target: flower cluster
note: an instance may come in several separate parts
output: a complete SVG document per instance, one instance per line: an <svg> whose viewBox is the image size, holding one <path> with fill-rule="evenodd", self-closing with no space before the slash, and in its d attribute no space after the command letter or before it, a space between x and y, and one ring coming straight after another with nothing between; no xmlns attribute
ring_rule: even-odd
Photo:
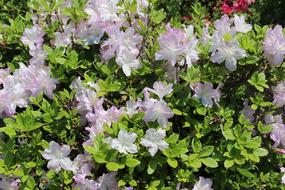
<svg viewBox="0 0 285 190"><path fill-rule="evenodd" d="M160 46L160 50L155 55L157 60L167 60L168 62L171 66L175 66L176 63L183 66L185 64L189 67L191 67L193 62L195 62L199 59L198 57L198 53L196 49L197 47L198 41L193 34L193 28L191 25L186 28L185 31L178 29L172 28L169 23L167 26L167 32L158 38L158 42Z"/></svg>
<svg viewBox="0 0 285 190"><path fill-rule="evenodd" d="M155 82L153 85L153 89L149 88L145 88L144 91L145 100L142 103L142 109L145 113L144 118L143 118L145 122L153 121L157 121L163 128L167 127L168 119L172 117L174 115L170 108L168 107L166 102L163 99L163 97L171 93L172 91L172 84L168 85L166 85L160 82ZM158 100L150 97L150 92L151 92L157 95L160 99Z"/></svg>
<svg viewBox="0 0 285 190"><path fill-rule="evenodd" d="M114 106L106 110L103 108L104 98L100 98L98 97L96 92L91 89L84 86L83 86L82 82L79 78L72 82L71 87L76 89L77 90L76 99L78 103L77 108L80 114L82 114L87 120L90 126L85 129L90 132L89 133L90 140L86 142L87 144L92 142L92 139L98 134L102 132L103 132L103 125L106 124L110 126L112 122L114 122L118 120L120 116L123 112L123 109L118 109ZM96 88L97 86L97 91L99 91L100 90L97 84L88 84Z"/></svg>
<svg viewBox="0 0 285 190"><path fill-rule="evenodd" d="M217 29L214 33L212 37L212 42L211 53L212 51L211 60L215 63L220 63L218 64L225 62L225 65L227 69L231 71L235 71L237 68L237 60L243 58L247 56L245 50L241 49L238 42L235 38L235 33L240 32L245 33L252 29L250 25L245 23L244 18L243 16L239 16L235 15L234 20L229 18L228 16L224 16L220 19L216 21L215 22L215 28ZM231 25L234 24L234 26Z"/></svg>
<svg viewBox="0 0 285 190"><path fill-rule="evenodd" d="M55 142L51 141L48 148L47 148L42 152L42 156L49 161L47 167L58 172L62 169L72 171L74 175L73 178L75 182L74 187L75 188L91 190L107 189L112 188L112 189L117 187L117 182L115 177L116 173L112 173L104 174L100 177L99 177L97 181L87 178L94 176L91 172L94 167L91 160L90 155L86 154L79 154L73 161L69 158L70 150L70 146L66 145L61 146Z"/></svg>

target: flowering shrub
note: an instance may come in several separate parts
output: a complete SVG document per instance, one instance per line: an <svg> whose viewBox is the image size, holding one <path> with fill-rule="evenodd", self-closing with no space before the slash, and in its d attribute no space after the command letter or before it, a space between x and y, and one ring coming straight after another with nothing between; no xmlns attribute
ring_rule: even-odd
<svg viewBox="0 0 285 190"><path fill-rule="evenodd" d="M246 15L225 15L213 22L200 19L205 17L202 7L196 4L191 15L191 20L183 21L168 18L168 14L162 9L156 9L156 0L63 0L57 1L31 0L26 5L19 5L21 11L2 18L0 28L0 133L0 189L24 190L45 189L67 189L89 190L132 189L164 190L179 189L207 190L214 189L284 189L285 179L285 125L283 121L285 100L285 79L284 70L285 40L282 27L278 25L271 27L248 24Z"/></svg>

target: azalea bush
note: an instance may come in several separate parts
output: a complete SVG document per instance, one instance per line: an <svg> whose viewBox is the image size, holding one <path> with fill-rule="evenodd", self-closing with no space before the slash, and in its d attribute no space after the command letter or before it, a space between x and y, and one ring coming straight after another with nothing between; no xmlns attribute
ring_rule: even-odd
<svg viewBox="0 0 285 190"><path fill-rule="evenodd" d="M0 45L0 189L25 190L46 189L105 190L118 189L127 190L136 189L161 190L260 189L285 189L285 125L283 121L285 100L285 67L283 63L285 52L285 40L283 27L279 25L272 26L252 24L248 15L235 10L229 15L221 15L218 19L208 18L209 14L203 3L193 2L186 19L176 19L186 15L173 16L167 5L155 0L48 0L30 0L19 3L18 1L1 2Z"/></svg>

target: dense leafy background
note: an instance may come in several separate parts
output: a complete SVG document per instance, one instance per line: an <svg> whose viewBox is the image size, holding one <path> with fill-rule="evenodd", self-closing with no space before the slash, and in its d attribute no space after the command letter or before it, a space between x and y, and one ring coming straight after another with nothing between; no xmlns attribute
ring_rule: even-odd
<svg viewBox="0 0 285 190"><path fill-rule="evenodd" d="M213 189L282 189L280 167L284 166L284 156L276 152L268 135L271 128L263 123L264 115L272 111L276 113L284 112L283 108L277 108L272 105L272 87L285 78L285 66L276 67L268 67L266 61L263 57L262 42L269 24L284 24L285 2L276 0L258 1L249 10L249 21L255 27L248 34L238 36L238 41L250 56L239 61L238 71L230 72L222 65L218 66L209 61L208 46L200 46L200 61L189 69L182 68L178 74L179 81L174 84L172 94L164 98L174 113L166 130L167 134L166 141L169 145L169 149L159 152L152 158L144 147L135 155L122 155L103 143L104 135L97 135L92 146L82 146L88 135L85 129L86 125L76 108L76 90L70 88L71 81L80 76L85 82L97 82L101 88L100 97L104 96L108 100L103 104L106 109L112 106L123 107L129 98L143 99L142 90L146 87L151 87L155 81L165 80L162 60L156 62L154 53L159 49L156 38L165 31L165 24L169 22L179 29L182 23L193 24L199 37L205 19L212 21L222 16L218 6L220 2L181 0L160 0L154 2L154 7L151 12L152 17L144 32L146 50L142 68L134 72L130 77L126 77L113 58L105 64L100 58L100 45L92 45L87 48L79 44L64 48L54 48L50 42L59 27L59 23L50 23L45 29L46 33L44 50L48 53L46 61L51 69L53 77L59 80L53 101L42 95L30 98L31 104L25 109L18 108L16 115L10 118L0 119L1 147L0 174L20 179L20 189L30 190L35 189L72 189L73 180L71 171L55 172L47 169L47 163L40 154L52 140L61 144L68 144L71 148L70 157L75 158L77 154L87 151L91 155L95 165L94 176L98 177L107 172L118 171L117 178L121 186L132 186L136 189L175 189L177 185L191 189L199 176L213 179ZM20 40L25 29L32 26L31 18L36 11L37 1L14 0L10 1L1 0L0 5L0 68L10 68L12 72L19 67L19 62L29 63L29 49L23 45ZM215 88L221 83L223 84L221 102L212 108L206 108L192 96L190 85L199 81L213 83ZM140 139L150 127L159 128L157 122L143 123L143 114L139 113L133 117L123 116L109 128L105 129L110 136L115 138L121 128L137 134ZM67 13L75 23L78 18L88 17L83 10L85 1L79 0ZM243 103L247 98L256 112L254 121L250 123L239 111L243 109ZM125 11L132 12L131 6ZM191 19L184 18L190 15Z"/></svg>

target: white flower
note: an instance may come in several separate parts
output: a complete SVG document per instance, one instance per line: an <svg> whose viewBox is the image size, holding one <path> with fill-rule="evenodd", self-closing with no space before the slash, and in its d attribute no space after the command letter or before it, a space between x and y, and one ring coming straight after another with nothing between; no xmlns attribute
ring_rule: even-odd
<svg viewBox="0 0 285 190"><path fill-rule="evenodd" d="M192 190L212 190L211 185L212 187L212 180L208 178L200 177L199 176L199 181L196 182Z"/></svg>
<svg viewBox="0 0 285 190"><path fill-rule="evenodd" d="M191 67L193 62L195 62L199 60L198 53L196 49L198 44L198 40L194 38L192 39L185 44L185 51L186 63L189 68Z"/></svg>
<svg viewBox="0 0 285 190"><path fill-rule="evenodd" d="M208 26L207 24L204 28L203 26L202 32L202 36L200 40L203 45L207 44L212 37L210 35L208 30Z"/></svg>
<svg viewBox="0 0 285 190"><path fill-rule="evenodd" d="M237 68L237 60L241 58L246 57L246 52L242 49L239 46L238 42L235 40L232 41L223 43L223 46L219 47L212 53L211 57L211 61L214 61L212 62L221 64L219 63L225 62L225 65L227 69L231 71L235 71Z"/></svg>
<svg viewBox="0 0 285 190"><path fill-rule="evenodd" d="M186 29L185 27L185 32L188 38L192 38L194 35L194 27L191 25L189 25Z"/></svg>
<svg viewBox="0 0 285 190"><path fill-rule="evenodd" d="M105 142L109 144L111 147L112 148L117 150L121 153L127 154L128 153L136 153L138 152L137 147L134 143L136 139L137 135L137 134L132 132L128 133L123 129L119 131L118 138L116 139L114 139L110 137L106 139L105 138Z"/></svg>
<svg viewBox="0 0 285 190"><path fill-rule="evenodd" d="M143 108L145 109L145 113L144 118L143 118L145 122L153 121L157 120L157 121L163 128L167 127L168 119L172 117L174 115L172 111L163 100L159 101L155 99L151 98L152 99L147 99L147 100L143 102Z"/></svg>
<svg viewBox="0 0 285 190"><path fill-rule="evenodd" d="M245 100L243 105L244 105L243 109L238 113L243 114L244 114L245 118L246 119L250 121L251 123L254 119L254 116L255 110L252 109L250 105L249 107L248 100L247 98L246 100Z"/></svg>
<svg viewBox="0 0 285 190"><path fill-rule="evenodd" d="M271 27L267 32L263 43L264 55L265 57L269 62L272 66L278 66L283 62L285 51L285 39L283 34L283 30L282 26L278 25L276 25L273 30Z"/></svg>
<svg viewBox="0 0 285 190"><path fill-rule="evenodd" d="M118 173L114 172L110 172L112 173L104 174L101 176L100 176L98 180L100 187L99 189L102 190L117 190L118 188L118 183L116 179L116 174Z"/></svg>
<svg viewBox="0 0 285 190"><path fill-rule="evenodd" d="M52 140L49 144L49 148L45 149L42 155L45 159L49 160L47 167L50 169L55 169L57 172L61 170L62 169L66 170L75 171L76 169L72 162L68 156L70 153L70 147L67 145L63 145L61 146L57 143L53 141Z"/></svg>
<svg viewBox="0 0 285 190"><path fill-rule="evenodd" d="M76 89L76 99L78 102L77 108L78 110L81 114L85 114L86 112L93 111L93 110L97 103L99 99L96 92L84 86L83 87L82 81L79 77L71 83L70 87ZM96 83L94 87L95 87L97 91L99 91L99 89L97 90L96 85Z"/></svg>
<svg viewBox="0 0 285 190"><path fill-rule="evenodd" d="M26 29L25 30L21 39L21 42L22 40L23 44L28 45L30 49L32 49L36 46L41 46L44 40L43 37L45 34L41 27L38 25L34 25L32 28Z"/></svg>
<svg viewBox="0 0 285 190"><path fill-rule="evenodd" d="M19 188L19 184L20 180L19 179L15 180L11 178L8 178L4 176L0 175L0 190L18 190Z"/></svg>
<svg viewBox="0 0 285 190"><path fill-rule="evenodd" d="M158 149L162 151L168 148L168 143L166 143L163 139L165 138L166 134L165 130L161 129L156 130L152 128L146 131L146 134L144 138L142 138L140 144L142 144L144 146L149 148L149 150L148 150L151 156L154 156L158 150Z"/></svg>
<svg viewBox="0 0 285 190"><path fill-rule="evenodd" d="M156 81L153 85L153 89L147 88L144 89L155 94L161 99L159 100L162 100L164 96L165 96L171 93L174 90L172 89L173 85L172 84L166 85L163 83L159 81Z"/></svg>
<svg viewBox="0 0 285 190"><path fill-rule="evenodd" d="M71 38L72 34L72 31L73 33L75 29L74 28L73 24L70 24L64 27L64 32L55 32L55 36L54 45L57 47L63 46L64 47L70 45L72 42Z"/></svg>
<svg viewBox="0 0 285 190"><path fill-rule="evenodd" d="M285 80L281 81L273 88L274 95L273 93L273 98L274 98L273 102L276 106L281 107L285 105Z"/></svg>
<svg viewBox="0 0 285 190"><path fill-rule="evenodd" d="M123 71L126 76L130 76L131 74L131 70L133 69L137 69L140 65L140 63L138 59L136 58L139 53L139 50L135 48L127 48L123 46L121 46L117 54L116 61L119 66L121 66Z"/></svg>
<svg viewBox="0 0 285 190"><path fill-rule="evenodd" d="M126 114L130 117L131 117L135 114L138 113L138 109L139 109L141 105L141 101L139 100L136 102L132 100L130 100L126 102L126 109L125 107L126 111Z"/></svg>
<svg viewBox="0 0 285 190"><path fill-rule="evenodd" d="M214 89L212 84L207 82L205 83L196 83L192 85L191 86L195 93L193 96L194 98L201 99L202 104L207 107L212 107L213 105L213 101L217 104L220 99L221 93L219 90L220 86L220 85L216 88L218 89Z"/></svg>
<svg viewBox="0 0 285 190"><path fill-rule="evenodd" d="M87 8L85 10L86 13L90 16L89 21L90 23L101 22L107 22L107 21L111 22L118 21L119 19L117 15L118 8L117 6L118 0L97 0L95 1L89 1L88 4Z"/></svg>
<svg viewBox="0 0 285 190"><path fill-rule="evenodd" d="M246 33L252 29L252 26L250 24L246 24L245 19L243 15L239 16L238 15L234 15L234 22L236 31L239 32Z"/></svg>

